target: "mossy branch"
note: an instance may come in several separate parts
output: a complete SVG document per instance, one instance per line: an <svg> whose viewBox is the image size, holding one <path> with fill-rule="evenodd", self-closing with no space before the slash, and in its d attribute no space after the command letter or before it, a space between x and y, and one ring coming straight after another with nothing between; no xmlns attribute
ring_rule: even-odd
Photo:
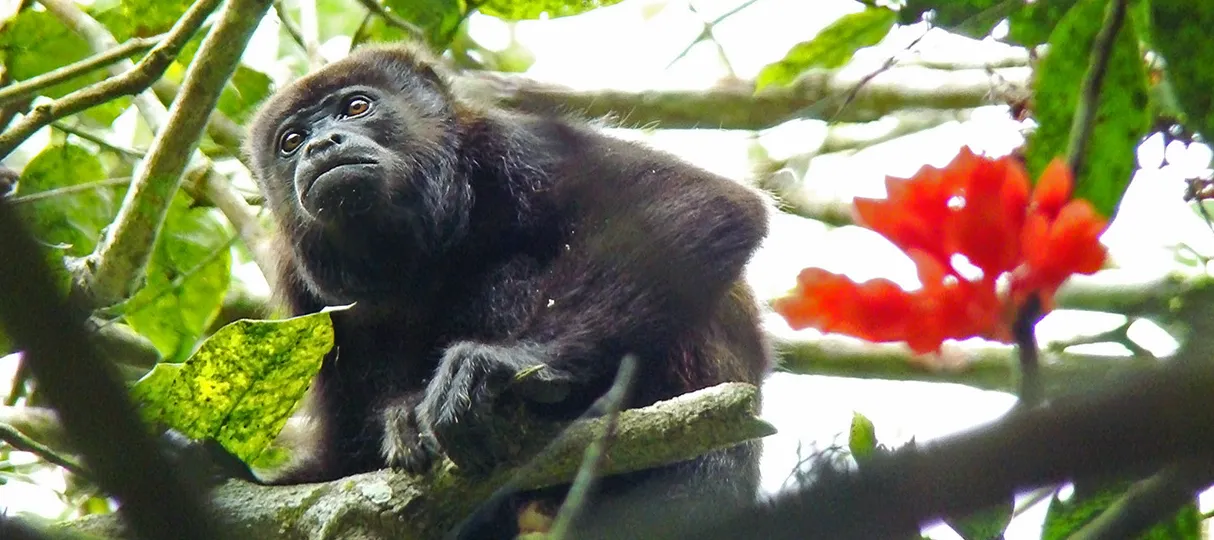
<svg viewBox="0 0 1214 540"><path fill-rule="evenodd" d="M217 514L251 538L361 538L424 539L439 538L501 485L510 480L517 471L525 471L518 484L529 489L571 482L581 465L585 449L603 434L605 418L575 422L552 447L536 459L541 465L501 470L481 479L465 476L447 459L424 477L389 471L372 472L325 483L288 486L261 486L233 480L219 487L213 497ZM774 428L757 417L758 396L756 387L742 383L726 383L640 409L623 410L618 416L614 438L599 471L604 474L620 474L689 459L707 452L774 433ZM113 515L103 515L62 523L59 527L113 537L127 535ZM559 432L560 426L548 425L523 429L531 434ZM520 457L547 439L529 436Z"/></svg>

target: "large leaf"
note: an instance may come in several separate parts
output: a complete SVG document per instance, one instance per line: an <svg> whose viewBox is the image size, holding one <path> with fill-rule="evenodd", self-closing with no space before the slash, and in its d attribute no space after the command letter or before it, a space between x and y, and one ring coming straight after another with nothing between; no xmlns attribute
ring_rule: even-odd
<svg viewBox="0 0 1214 540"><path fill-rule="evenodd" d="M1069 538L1077 531L1107 510L1111 506L1122 498L1131 484L1127 482L1119 482L1101 489L1082 494L1077 492L1072 498L1065 502L1055 497L1049 505L1042 533L1042 540L1061 540ZM1195 502L1186 505L1170 519L1162 521L1142 535L1138 536L1136 540L1169 540L1200 539L1201 515Z"/></svg>
<svg viewBox="0 0 1214 540"><path fill-rule="evenodd" d="M1121 27L1114 43L1095 112L1095 125L1083 160L1085 164L1076 179L1075 197L1090 200L1099 212L1107 216L1113 215L1133 172L1136 146L1149 128L1148 98L1146 74L1134 26L1127 21ZM1027 164L1034 177L1038 176L1053 158L1067 154L1072 122L1079 102L1081 89L1089 67L1089 59L1095 37L1103 23L1107 1L1101 0L1080 0L1061 20L1049 38L1050 47L1038 66L1034 83L1034 111L1038 127L1030 137L1026 153Z"/></svg>
<svg viewBox="0 0 1214 540"><path fill-rule="evenodd" d="M1009 22L1009 37L1011 41L1027 47L1032 47L1046 42L1056 26L1066 13L1073 7L1077 0L1052 0L1044 2L1040 1L1024 5L1011 16Z"/></svg>
<svg viewBox="0 0 1214 540"><path fill-rule="evenodd" d="M1214 27L1214 5L1208 0L1153 0L1150 5L1154 48L1163 56L1167 63L1166 72L1168 82L1184 113L1184 124L1192 130L1202 134L1206 141L1214 140L1214 74L1211 68L1214 63L1214 40L1210 36L1210 29Z"/></svg>
<svg viewBox="0 0 1214 540"><path fill-rule="evenodd" d="M508 20L515 20L538 19L542 17L554 18L575 15L599 8L616 4L622 0L489 0L478 5L478 9L483 13Z"/></svg>
<svg viewBox="0 0 1214 540"><path fill-rule="evenodd" d="M334 346L330 311L276 321L239 320L212 334L184 364L160 364L132 387L132 395L140 402L142 415L149 423L175 429L194 439L214 439L230 452L247 463L256 463L278 434L319 370L323 356Z"/></svg>
<svg viewBox="0 0 1214 540"><path fill-rule="evenodd" d="M840 67L852 58L856 50L877 44L887 35L895 22L896 12L886 8L868 8L863 11L843 16L821 31L814 39L794 45L781 61L763 67L756 79L756 91L770 85L785 85L792 82L798 75L811 68L833 68Z"/></svg>
<svg viewBox="0 0 1214 540"><path fill-rule="evenodd" d="M148 266L146 283L123 308L125 319L132 328L152 341L166 359L175 360L185 358L217 315L230 282L231 275L230 234L208 208L190 208L188 197L180 193L174 199Z"/></svg>
<svg viewBox="0 0 1214 540"><path fill-rule="evenodd" d="M238 65L232 77L225 86L218 101L217 108L231 119L239 123L247 121L261 102L269 96L272 88L272 80L266 74L243 65Z"/></svg>
<svg viewBox="0 0 1214 540"><path fill-rule="evenodd" d="M925 12L932 11L932 24L959 34L975 38L982 38L989 34L993 27L1021 6L1024 0L907 0L906 4L898 12L900 24L912 24L918 21Z"/></svg>
<svg viewBox="0 0 1214 540"><path fill-rule="evenodd" d="M26 9L9 21L0 34L0 56L10 77L18 82L58 68L90 56L91 52L87 43L48 12ZM108 74L105 69L97 70L46 88L39 94L56 99L82 87L104 80ZM100 125L109 125L129 105L129 98L120 98L92 108L84 113L85 117Z"/></svg>
<svg viewBox="0 0 1214 540"><path fill-rule="evenodd" d="M102 229L110 224L116 214L125 187L99 186L70 192L20 204L19 208L39 240L45 243L65 246L69 255L82 256L92 252ZM21 196L98 182L106 179L106 174L97 156L82 147L67 144L46 148L27 164L22 173L16 195Z"/></svg>

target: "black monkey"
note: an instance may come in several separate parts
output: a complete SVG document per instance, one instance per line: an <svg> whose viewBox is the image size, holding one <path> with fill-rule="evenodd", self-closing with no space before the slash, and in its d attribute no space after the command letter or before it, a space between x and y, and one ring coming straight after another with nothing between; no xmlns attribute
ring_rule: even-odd
<svg viewBox="0 0 1214 540"><path fill-rule="evenodd" d="M296 81L267 101L254 120L246 148L279 230L280 292L295 314L312 313L327 305L356 303L351 310L334 314L336 343L313 386L320 435L315 450L272 483L320 481L391 466L418 472L442 449L481 443L497 397L512 392L542 414L574 418L608 388L623 355L633 352L640 361L629 407L639 407L728 380L759 384L769 367L769 352L759 329L757 306L740 273L767 230L767 205L755 191L641 145L616 139L564 118L516 113L469 103L455 96L431 59L412 46L365 48ZM608 479L601 492L622 493L648 479L663 499L707 501L711 509L751 502L757 488L758 443L749 443L671 467ZM488 447L472 470L492 468L499 457ZM516 372L537 367L525 384L506 387ZM502 537L513 537L512 524L500 525Z"/></svg>

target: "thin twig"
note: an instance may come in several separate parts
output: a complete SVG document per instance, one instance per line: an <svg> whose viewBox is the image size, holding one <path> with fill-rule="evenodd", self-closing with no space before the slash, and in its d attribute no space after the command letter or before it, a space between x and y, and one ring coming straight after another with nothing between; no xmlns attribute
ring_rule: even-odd
<svg viewBox="0 0 1214 540"><path fill-rule="evenodd" d="M1013 326L1013 331L1020 363L1020 383L1019 394L1020 404L1025 407L1032 407L1038 405L1044 399L1044 385L1040 371L1039 351L1035 333L1036 324L1042 318L1040 298L1036 295L1031 295L1020 310Z"/></svg>
<svg viewBox="0 0 1214 540"><path fill-rule="evenodd" d="M563 540L568 537L573 523L581 511L585 508L589 495L614 436L619 414L623 404L627 402L635 375L637 361L635 356L630 354L624 357L612 386L598 401L592 408L605 410L606 419L602 435L586 448L583 461L574 479L563 503L547 535L548 540Z"/></svg>
<svg viewBox="0 0 1214 540"><path fill-rule="evenodd" d="M102 137L81 129L68 125L61 121L52 122L51 127L95 144L102 148L132 159L142 159L145 153L141 151L113 144L107 141Z"/></svg>
<svg viewBox="0 0 1214 540"><path fill-rule="evenodd" d="M415 38L419 38L425 35L425 32L419 27L395 14L387 10L376 0L358 0L359 4L365 7L369 12L381 17L389 24L405 31Z"/></svg>
<svg viewBox="0 0 1214 540"><path fill-rule="evenodd" d="M155 46L131 69L121 74L73 92L50 103L36 106L23 118L13 126L0 134L0 158L5 157L36 131L56 120L109 101L120 96L137 94L148 88L155 80L159 79L175 59L177 55L221 0L198 0L177 22L163 40Z"/></svg>
<svg viewBox="0 0 1214 540"><path fill-rule="evenodd" d="M23 195L13 196L6 200L14 205L26 204L42 200L65 196L81 192L113 186L128 184L132 177L116 177L102 180L77 184Z"/></svg>
<svg viewBox="0 0 1214 540"><path fill-rule="evenodd" d="M1081 174L1090 137L1095 125L1101 89L1118 32L1124 20L1127 7L1127 0L1113 0L1108 4L1102 26L1094 41L1090 56L1089 67L1081 88L1080 100L1077 104L1068 142L1068 164L1073 175L1077 177Z"/></svg>
<svg viewBox="0 0 1214 540"><path fill-rule="evenodd" d="M75 475L85 478L91 478L91 476L82 465L69 458L60 455L52 449L30 438L12 426L0 422L0 440L7 443L16 450L29 452L48 462L59 466Z"/></svg>
<svg viewBox="0 0 1214 540"><path fill-rule="evenodd" d="M151 37L135 37L105 51L73 63L10 85L0 88L0 104L5 104L36 95L40 91L48 87L73 78L85 75L95 70L107 67L151 48L164 39L166 33Z"/></svg>
<svg viewBox="0 0 1214 540"><path fill-rule="evenodd" d="M712 20L703 23L703 28L700 34L695 38L677 55L667 64L666 68L668 69L688 54L695 45L705 40L710 40L717 44L719 52L724 56L722 47L713 34L715 26L744 9L754 4L757 0L746 0L746 1ZM688 4L688 8L694 13L699 14L692 5ZM726 62L727 69L732 73L733 71L732 66Z"/></svg>

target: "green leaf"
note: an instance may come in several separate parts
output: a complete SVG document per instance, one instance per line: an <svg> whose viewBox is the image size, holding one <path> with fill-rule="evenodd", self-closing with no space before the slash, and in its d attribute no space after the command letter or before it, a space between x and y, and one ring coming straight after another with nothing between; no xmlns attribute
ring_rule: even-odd
<svg viewBox="0 0 1214 540"><path fill-rule="evenodd" d="M121 10L130 25L132 35L143 37L153 36L169 30L185 12L193 2L192 0L121 0Z"/></svg>
<svg viewBox="0 0 1214 540"><path fill-rule="evenodd" d="M946 523L960 536L965 540L987 540L1003 538L1003 534L1011 521L1015 510L1015 502L1013 497L1009 497L999 504L979 511L959 519L945 519Z"/></svg>
<svg viewBox="0 0 1214 540"><path fill-rule="evenodd" d="M1150 127L1146 73L1133 25L1128 20L1122 26L1114 42L1095 114L1096 119L1084 160L1085 165L1076 178L1075 197L1089 200L1105 216L1112 217L1131 178L1136 158L1135 148ZM1072 123L1076 111L1094 40L1104 20L1106 2L1102 0L1080 0L1063 18L1050 36L1049 49L1039 64L1034 81L1034 112L1038 127L1029 139L1025 157L1030 171L1036 178L1055 157L1066 157Z"/></svg>
<svg viewBox="0 0 1214 540"><path fill-rule="evenodd" d="M1028 47L1032 47L1046 42L1056 26L1077 0L1052 0L1045 2L1040 1L1025 5L1011 16L1009 22L1009 39L1015 43Z"/></svg>
<svg viewBox="0 0 1214 540"><path fill-rule="evenodd" d="M856 50L878 43L887 35L895 22L896 12L885 8L868 8L861 12L845 15L821 31L814 39L794 45L781 61L763 67L756 79L756 92L769 85L787 85L808 69L817 67L826 68L838 68L852 58Z"/></svg>
<svg viewBox="0 0 1214 540"><path fill-rule="evenodd" d="M993 27L1020 7L1024 0L908 0L898 13L898 19L901 24L915 24L925 12L932 11L932 24L952 32L975 38L982 38L988 35Z"/></svg>
<svg viewBox="0 0 1214 540"><path fill-rule="evenodd" d="M48 12L28 9L22 11L7 23L0 35L0 57L10 77L16 81L25 80L91 56L89 45ZM103 80L109 75L103 68L48 87L39 94L52 98L58 98L83 87ZM120 98L89 109L83 115L101 126L108 126L129 105L129 98Z"/></svg>
<svg viewBox="0 0 1214 540"><path fill-rule="evenodd" d="M261 72L243 65L238 65L232 77L225 86L218 101L217 108L231 119L239 123L247 121L260 103L269 96L272 86L272 81L270 77Z"/></svg>
<svg viewBox="0 0 1214 540"><path fill-rule="evenodd" d="M1051 500L1043 527L1042 540L1062 540L1068 538L1118 502L1133 485L1129 482L1117 482L1100 489L1082 490L1077 487L1075 495L1065 502L1055 497ZM1171 518L1158 523L1144 534L1137 537L1137 540L1163 540L1200 539L1201 516L1195 501L1184 506Z"/></svg>
<svg viewBox="0 0 1214 540"><path fill-rule="evenodd" d="M136 331L151 340L166 359L174 360L183 358L191 352L196 342L217 316L231 279L231 235L209 208L189 208L189 198L180 192L174 199L148 266L145 285L121 308L127 323Z"/></svg>
<svg viewBox="0 0 1214 540"><path fill-rule="evenodd" d="M141 404L141 412L148 423L175 429L194 439L214 439L230 452L247 463L258 461L278 434L319 370L323 356L333 347L333 331L329 309L319 313L282 320L268 321L240 320L223 327L204 342L186 362L177 366L160 364L132 387L132 395Z"/></svg>
<svg viewBox="0 0 1214 540"><path fill-rule="evenodd" d="M444 51L455 35L464 17L464 9L461 2L457 0L386 0L384 4L386 8L397 15L421 28L425 33L425 40L437 51Z"/></svg>
<svg viewBox="0 0 1214 540"><path fill-rule="evenodd" d="M622 0L489 0L476 6L482 13L511 21L534 19L538 19L546 15L549 19L580 14L585 12L619 3Z"/></svg>
<svg viewBox="0 0 1214 540"><path fill-rule="evenodd" d="M125 186L99 186L94 188L62 194L22 204L18 207L38 239L44 243L65 246L68 255L81 256L92 253L102 229L110 224L116 214ZM15 195L22 196L63 188L99 182L107 177L97 156L82 147L66 144L45 148L23 170Z"/></svg>
<svg viewBox="0 0 1214 540"><path fill-rule="evenodd" d="M850 427L848 445L854 460L858 463L865 461L877 451L877 440L874 425L870 419L855 411Z"/></svg>
<svg viewBox="0 0 1214 540"><path fill-rule="evenodd" d="M1206 141L1214 140L1214 79L1214 70L1209 69L1214 60L1214 41L1210 37L1210 28L1214 27L1214 6L1207 0L1151 0L1152 45L1166 60L1166 77L1173 93L1184 113L1182 121L1186 127L1203 135Z"/></svg>

